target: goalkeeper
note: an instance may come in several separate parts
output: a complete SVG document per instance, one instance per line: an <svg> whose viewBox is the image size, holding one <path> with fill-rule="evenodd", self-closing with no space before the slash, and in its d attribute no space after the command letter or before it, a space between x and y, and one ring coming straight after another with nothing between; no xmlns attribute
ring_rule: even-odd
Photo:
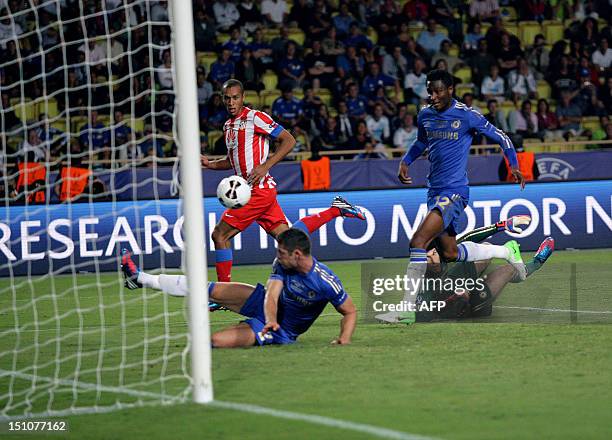
<svg viewBox="0 0 612 440"><path fill-rule="evenodd" d="M260 283L256 286L233 282L210 282L208 286L209 299L228 309L245 316L246 320L212 334L212 346L219 348L230 348L294 343L298 336L306 332L330 302L342 316L339 336L331 343L344 345L349 344L356 325L357 311L350 296L345 291L338 277L326 266L310 254L311 243L308 235L304 230L293 227L278 235L277 256L265 288ZM182 275L153 275L140 271L131 258L130 252L124 249L122 253L122 268L127 288L133 289L144 286L161 290L174 296L184 296L188 293L186 277Z"/></svg>
<svg viewBox="0 0 612 440"><path fill-rule="evenodd" d="M509 282L520 282L542 267L554 250L554 240L548 236L541 244L533 259L524 264L525 277L518 274L519 269L510 264L501 265L484 277L484 283L471 283L476 286L470 291L463 289L455 289L455 291L435 290L422 291L417 297L416 304L418 309L420 304L426 301L446 301L446 307L439 311L417 311L416 316L416 322L422 322L437 319L459 319L491 316L492 310L492 305ZM450 268L444 266L435 247L427 253L428 264L426 277L433 278L473 280L481 277L490 264L490 259L481 261L456 263ZM475 242L481 242L500 231L522 232L523 228L529 224L531 220L529 216L522 215L513 217L507 220L471 231L459 238L458 242L470 241Z"/></svg>

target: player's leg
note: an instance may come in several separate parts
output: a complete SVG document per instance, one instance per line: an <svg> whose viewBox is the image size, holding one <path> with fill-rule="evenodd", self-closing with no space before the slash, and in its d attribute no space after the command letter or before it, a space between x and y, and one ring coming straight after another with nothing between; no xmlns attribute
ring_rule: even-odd
<svg viewBox="0 0 612 440"><path fill-rule="evenodd" d="M318 229L323 225L340 216L350 218L357 218L365 221L365 216L361 210L340 196L336 196L332 202L331 207L319 213L304 217L293 224L293 227L301 229L309 235Z"/></svg>
<svg viewBox="0 0 612 440"><path fill-rule="evenodd" d="M245 312L244 309L245 305L251 296L259 287L244 283L232 282L228 283L222 282L218 282L214 283L209 283L209 299L230 310L237 313Z"/></svg>
<svg viewBox="0 0 612 440"><path fill-rule="evenodd" d="M212 239L215 245L215 265L217 276L217 280L223 282L229 282L231 279L231 271L233 260L233 256L231 246L231 239L241 231L239 229L221 220L216 225L212 233ZM227 212L223 214L225 216Z"/></svg>
<svg viewBox="0 0 612 440"><path fill-rule="evenodd" d="M256 335L248 324L243 322L219 331L212 334L211 338L212 346L215 348L231 348L250 347L256 345Z"/></svg>

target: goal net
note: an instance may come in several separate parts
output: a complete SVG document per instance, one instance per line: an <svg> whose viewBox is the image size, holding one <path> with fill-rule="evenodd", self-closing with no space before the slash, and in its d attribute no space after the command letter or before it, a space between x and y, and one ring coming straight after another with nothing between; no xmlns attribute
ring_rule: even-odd
<svg viewBox="0 0 612 440"><path fill-rule="evenodd" d="M191 395L190 342L186 302L149 289L126 290L120 270L120 250L127 247L144 269L165 271L180 269L183 244L181 203L177 196L177 119L176 72L174 68L172 12L168 1L114 0L87 2L68 0L44 0L0 3L9 5L0 11L1 126L0 187L4 201L0 208L0 419L108 411L127 407L186 401Z"/></svg>

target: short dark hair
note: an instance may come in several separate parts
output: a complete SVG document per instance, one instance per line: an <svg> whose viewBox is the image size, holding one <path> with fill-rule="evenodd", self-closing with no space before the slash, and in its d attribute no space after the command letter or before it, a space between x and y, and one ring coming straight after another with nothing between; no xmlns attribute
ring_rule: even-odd
<svg viewBox="0 0 612 440"><path fill-rule="evenodd" d="M454 85L453 78L451 74L447 71L440 69L434 69L428 73L427 78L427 82L441 81L446 87L450 87Z"/></svg>
<svg viewBox="0 0 612 440"><path fill-rule="evenodd" d="M306 233L300 229L294 228L290 228L280 234L277 238L278 244L284 248L291 253L297 249L306 255L310 255L311 247L310 239Z"/></svg>
<svg viewBox="0 0 612 440"><path fill-rule="evenodd" d="M244 87L241 81L240 81L236 79L230 79L226 81L225 81L222 87L223 91L224 90L231 87L239 87L242 94L243 92L244 94Z"/></svg>

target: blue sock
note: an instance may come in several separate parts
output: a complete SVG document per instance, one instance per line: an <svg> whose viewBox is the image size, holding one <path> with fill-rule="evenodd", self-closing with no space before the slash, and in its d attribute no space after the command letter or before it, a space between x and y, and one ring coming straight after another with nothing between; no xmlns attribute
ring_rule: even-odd
<svg viewBox="0 0 612 440"><path fill-rule="evenodd" d="M410 248L410 263L427 263L427 253L425 249L419 248Z"/></svg>
<svg viewBox="0 0 612 440"><path fill-rule="evenodd" d="M468 252L467 247L463 244L459 244L457 247L457 257L455 261L458 262L462 262L467 261L468 256Z"/></svg>

